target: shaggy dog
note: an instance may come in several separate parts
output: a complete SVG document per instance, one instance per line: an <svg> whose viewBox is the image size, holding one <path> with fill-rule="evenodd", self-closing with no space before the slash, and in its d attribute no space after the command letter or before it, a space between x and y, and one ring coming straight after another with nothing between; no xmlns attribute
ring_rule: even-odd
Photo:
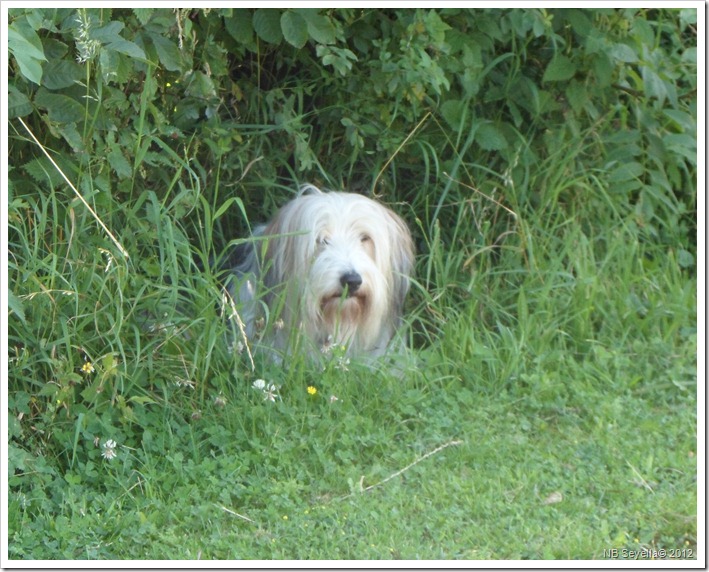
<svg viewBox="0 0 709 572"><path fill-rule="evenodd" d="M245 324L245 334L252 341L271 349L279 356L304 352L312 356L320 355L336 345L352 356L376 357L384 354L401 321L403 306L413 265L414 251L410 232L401 218L379 203L361 195L342 192L324 192L310 184L300 188L298 196L285 205L267 225L256 229L252 241L243 245L240 262L234 270L239 282L232 292Z"/></svg>

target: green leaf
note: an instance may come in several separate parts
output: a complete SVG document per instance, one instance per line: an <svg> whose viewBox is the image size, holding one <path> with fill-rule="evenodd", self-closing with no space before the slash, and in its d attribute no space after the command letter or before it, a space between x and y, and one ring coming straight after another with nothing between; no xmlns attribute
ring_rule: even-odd
<svg viewBox="0 0 709 572"><path fill-rule="evenodd" d="M40 61L35 59L26 57L23 53L18 54L14 51L13 54L20 68L21 74L28 80L38 85L41 83L42 73L42 67Z"/></svg>
<svg viewBox="0 0 709 572"><path fill-rule="evenodd" d="M697 164L697 141L696 136L685 134L667 134L662 138L668 150L686 159L690 164L695 165Z"/></svg>
<svg viewBox="0 0 709 572"><path fill-rule="evenodd" d="M491 123L484 123L479 126L475 136L475 140L482 149L490 151L493 150L500 150L506 148L508 144L504 136L498 128L498 127Z"/></svg>
<svg viewBox="0 0 709 572"><path fill-rule="evenodd" d="M76 123L66 123L57 127L57 130L64 140L70 145L72 150L74 153L85 150L85 145L82 137L76 127Z"/></svg>
<svg viewBox="0 0 709 572"><path fill-rule="evenodd" d="M602 88L610 85L612 80L614 70L614 66L607 54L605 52L601 52L593 56L592 67L598 83L598 86Z"/></svg>
<svg viewBox="0 0 709 572"><path fill-rule="evenodd" d="M550 62L546 69L542 80L543 82L560 81L565 81L573 77L576 71L576 65L567 57L562 55L558 55Z"/></svg>
<svg viewBox="0 0 709 572"><path fill-rule="evenodd" d="M221 217L224 213L231 209L233 203L237 204L242 212L244 212L244 207L243 203L241 199L237 197L230 197L218 208L211 220L215 221Z"/></svg>
<svg viewBox="0 0 709 572"><path fill-rule="evenodd" d="M308 39L308 31L306 22L298 13L288 10L281 15L280 22L283 36L288 43L299 49L305 46Z"/></svg>
<svg viewBox="0 0 709 572"><path fill-rule="evenodd" d="M202 99L207 99L216 96L216 88L212 79L212 78L199 71L195 71L188 75L185 93L190 96Z"/></svg>
<svg viewBox="0 0 709 572"><path fill-rule="evenodd" d="M43 88L39 89L35 98L35 103L41 108L45 108L51 120L61 123L69 123L81 121L84 117L85 113L84 108L79 102L65 95L51 93Z"/></svg>
<svg viewBox="0 0 709 572"><path fill-rule="evenodd" d="M638 61L637 55L633 49L629 46L625 44L617 43L612 46L609 51L609 55L615 60L620 62L629 63L633 63Z"/></svg>
<svg viewBox="0 0 709 572"><path fill-rule="evenodd" d="M151 8L134 8L133 11L139 21L143 26L148 23L155 9Z"/></svg>
<svg viewBox="0 0 709 572"><path fill-rule="evenodd" d="M681 29L684 29L688 26L696 24L697 20L697 8L685 8L680 10L680 21Z"/></svg>
<svg viewBox="0 0 709 572"><path fill-rule="evenodd" d="M156 49L161 64L169 71L177 71L181 70L181 54L179 48L175 43L159 34L152 32L148 34Z"/></svg>
<svg viewBox="0 0 709 572"><path fill-rule="evenodd" d="M106 44L124 39L119 35L124 26L123 22L113 21L100 28L90 28L90 38L99 41L104 44Z"/></svg>
<svg viewBox="0 0 709 572"><path fill-rule="evenodd" d="M294 10L304 18L307 24L307 31L310 36L316 42L322 44L333 44L336 40L336 30L331 20L327 17L319 14L317 9L302 8Z"/></svg>
<svg viewBox="0 0 709 572"><path fill-rule="evenodd" d="M435 45L441 45L445 40L445 36L446 32L452 29L448 24L443 21L436 10L431 10L424 16L423 21L427 35L428 34Z"/></svg>
<svg viewBox="0 0 709 572"><path fill-rule="evenodd" d="M593 29L592 23L586 14L586 10L582 9L568 9L563 11L563 14L567 19L575 33L585 38Z"/></svg>
<svg viewBox="0 0 709 572"><path fill-rule="evenodd" d="M569 84L565 91L567 99L573 110L577 113L581 111L583 107L588 101L589 95L587 87L581 82L572 80Z"/></svg>
<svg viewBox="0 0 709 572"><path fill-rule="evenodd" d="M692 253L684 249L679 249L677 253L677 257L678 263L681 267L686 269L695 267L695 259Z"/></svg>
<svg viewBox="0 0 709 572"><path fill-rule="evenodd" d="M45 157L33 159L22 166L22 170L30 176L35 181L41 184L48 184L55 187L61 184L64 180L58 172Z"/></svg>
<svg viewBox="0 0 709 572"><path fill-rule="evenodd" d="M283 37L280 20L280 11L276 9L258 9L253 16L253 23L254 29L259 37L266 42L275 44L280 43Z"/></svg>
<svg viewBox="0 0 709 572"><path fill-rule="evenodd" d="M16 51L21 50L24 56L30 58L42 61L46 60L42 44L40 38L36 33L23 18L16 21L8 27L8 44L11 50Z"/></svg>
<svg viewBox="0 0 709 572"><path fill-rule="evenodd" d="M132 167L121 151L118 147L114 147L107 155L107 158L111 167L120 178L129 178L132 174Z"/></svg>
<svg viewBox="0 0 709 572"><path fill-rule="evenodd" d="M66 59L61 60L50 60L44 67L42 81L42 85L48 89L55 90L73 86L78 81L83 80L83 73L81 67L72 60Z"/></svg>
<svg viewBox="0 0 709 572"><path fill-rule="evenodd" d="M20 69L20 73L28 80L38 85L41 83L42 75L42 61L46 61L41 42L35 31L30 28L28 24L20 25L22 21L18 20L8 27L8 49L15 59Z"/></svg>
<svg viewBox="0 0 709 572"><path fill-rule="evenodd" d="M682 63L688 64L687 63L697 65L697 47L688 46L682 53L681 58Z"/></svg>
<svg viewBox="0 0 709 572"><path fill-rule="evenodd" d="M645 95L649 98L656 98L662 106L668 95L668 92L664 82L657 73L648 66L642 66L643 87Z"/></svg>
<svg viewBox="0 0 709 572"><path fill-rule="evenodd" d="M19 117L29 115L33 110L30 100L25 95L12 85L8 85L8 117L11 118Z"/></svg>
<svg viewBox="0 0 709 572"><path fill-rule="evenodd" d="M234 9L231 17L226 18L224 19L227 32L239 43L247 45L253 43L253 35L254 29L252 23L252 17L250 12L245 9Z"/></svg>
<svg viewBox="0 0 709 572"><path fill-rule="evenodd" d="M446 100L441 106L441 113L446 121L455 132L459 130L463 121L466 107L464 102L459 100Z"/></svg>
<svg viewBox="0 0 709 572"><path fill-rule="evenodd" d="M136 44L130 41L123 39L118 40L110 43L105 46L106 49L121 53L137 59L146 60L145 52Z"/></svg>
<svg viewBox="0 0 709 572"><path fill-rule="evenodd" d="M24 307L21 300L11 291L13 290L8 290L8 300L9 316L14 312L23 324L27 323L26 322L24 310Z"/></svg>
<svg viewBox="0 0 709 572"><path fill-rule="evenodd" d="M99 63L102 77L105 83L117 83L121 84L127 82L131 76L132 68L127 63L128 59L118 52L106 49L100 51L99 58Z"/></svg>
<svg viewBox="0 0 709 572"><path fill-rule="evenodd" d="M614 170L609 173L608 180L613 183L617 182L635 180L642 176L645 171L645 167L641 163L635 162L628 162L617 166Z"/></svg>
<svg viewBox="0 0 709 572"><path fill-rule="evenodd" d="M348 49L326 46L321 44L316 47L316 54L321 60L323 65L331 65L344 77L352 68L352 61L357 61L357 57L353 52Z"/></svg>

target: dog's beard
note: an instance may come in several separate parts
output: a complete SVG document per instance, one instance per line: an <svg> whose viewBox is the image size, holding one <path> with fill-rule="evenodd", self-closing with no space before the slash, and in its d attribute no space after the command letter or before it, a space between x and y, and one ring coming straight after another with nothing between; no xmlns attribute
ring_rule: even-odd
<svg viewBox="0 0 709 572"><path fill-rule="evenodd" d="M344 291L340 296L336 294L323 299L320 307L321 331L318 337L322 340L323 344L332 343L340 345L350 346L354 344L361 345L361 341L357 340L357 331L368 315L370 306L369 299L366 295L356 295L348 296Z"/></svg>
<svg viewBox="0 0 709 572"><path fill-rule="evenodd" d="M330 285L322 275L315 279L313 272L303 291L304 304L299 312L305 332L313 344L319 345L314 350L323 350L332 345L345 346L354 351L364 348L367 342L366 337L380 327L379 320L373 323L372 307L376 298L376 293L370 290L367 278L363 278L363 284L353 293L346 287L341 287L338 280L337 285Z"/></svg>

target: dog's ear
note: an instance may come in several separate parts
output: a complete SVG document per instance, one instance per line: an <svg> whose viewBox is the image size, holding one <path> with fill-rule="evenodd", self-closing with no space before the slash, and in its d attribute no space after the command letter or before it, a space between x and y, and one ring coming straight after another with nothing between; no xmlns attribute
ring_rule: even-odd
<svg viewBox="0 0 709 572"><path fill-rule="evenodd" d="M392 292L392 305L394 309L397 321L403 312L404 301L408 292L413 269L415 253L413 241L409 230L405 222L395 212L387 210L389 221L389 227L392 271L393 277Z"/></svg>
<svg viewBox="0 0 709 572"><path fill-rule="evenodd" d="M274 287L284 283L292 277L300 274L312 254L313 247L309 233L304 231L308 228L310 215L307 211L310 202L297 197L282 207L264 229L262 234L267 239L261 254L264 282L269 287Z"/></svg>

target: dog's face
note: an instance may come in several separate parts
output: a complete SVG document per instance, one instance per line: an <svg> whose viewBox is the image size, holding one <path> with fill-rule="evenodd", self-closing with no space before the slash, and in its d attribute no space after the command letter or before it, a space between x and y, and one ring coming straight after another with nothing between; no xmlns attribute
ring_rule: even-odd
<svg viewBox="0 0 709 572"><path fill-rule="evenodd" d="M383 351L399 321L413 263L413 246L408 229L399 217L381 204L360 195L345 193L320 193L300 196L286 205L262 232L269 237L266 253L261 265L265 273L264 284L276 294L282 294L286 297L280 315L286 328L295 328L306 334L310 341L321 348L331 343L343 344L353 353Z"/></svg>

